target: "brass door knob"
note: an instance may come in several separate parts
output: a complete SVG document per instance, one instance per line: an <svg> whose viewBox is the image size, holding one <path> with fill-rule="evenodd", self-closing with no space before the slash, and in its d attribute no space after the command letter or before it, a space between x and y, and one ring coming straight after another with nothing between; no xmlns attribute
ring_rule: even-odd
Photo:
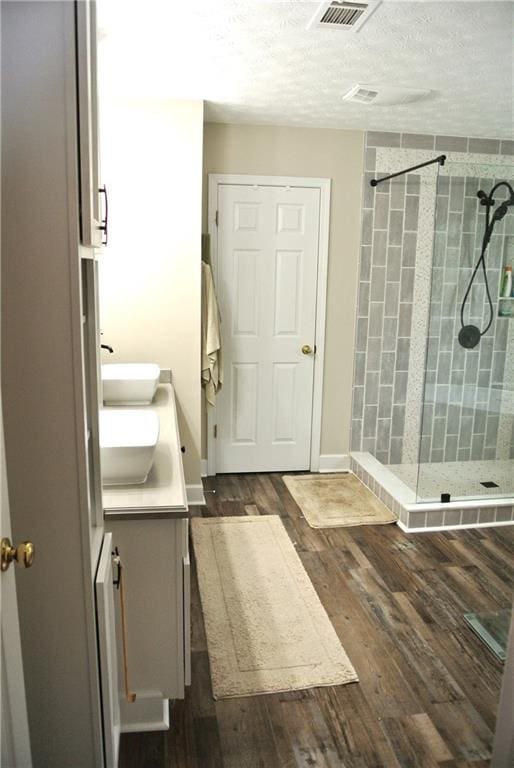
<svg viewBox="0 0 514 768"><path fill-rule="evenodd" d="M312 353L312 351L313 351L311 346L307 344L306 344L302 346L301 350L304 355L307 355Z"/></svg>
<svg viewBox="0 0 514 768"><path fill-rule="evenodd" d="M20 565L26 568L30 568L34 562L35 550L33 543L29 541L22 542L16 547L13 546L9 538L2 538L0 545L0 567L1 571L6 571L14 559Z"/></svg>

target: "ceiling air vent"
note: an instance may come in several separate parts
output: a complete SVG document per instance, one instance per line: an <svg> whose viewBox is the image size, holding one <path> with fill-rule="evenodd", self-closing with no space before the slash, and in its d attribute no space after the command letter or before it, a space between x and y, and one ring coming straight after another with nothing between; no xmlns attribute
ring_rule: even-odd
<svg viewBox="0 0 514 768"><path fill-rule="evenodd" d="M352 30L353 31L358 31L380 4L382 0L369 0L365 2L346 2L343 0L334 0L327 2L322 2L309 22L307 29L315 27Z"/></svg>
<svg viewBox="0 0 514 768"><path fill-rule="evenodd" d="M344 101L362 104L371 104L375 106L388 106L405 104L416 101L432 93L429 89L417 89L398 86L367 84L358 84L354 86L342 97Z"/></svg>

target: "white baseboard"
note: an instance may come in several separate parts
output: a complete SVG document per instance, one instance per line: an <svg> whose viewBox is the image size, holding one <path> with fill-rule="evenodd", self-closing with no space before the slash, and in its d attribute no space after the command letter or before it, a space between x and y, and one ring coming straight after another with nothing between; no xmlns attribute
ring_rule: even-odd
<svg viewBox="0 0 514 768"><path fill-rule="evenodd" d="M186 486L187 502L189 506L200 505L205 505L205 499L202 484L188 484Z"/></svg>
<svg viewBox="0 0 514 768"><path fill-rule="evenodd" d="M201 459L201 477L207 477L208 475L208 460L206 459Z"/></svg>
<svg viewBox="0 0 514 768"><path fill-rule="evenodd" d="M319 472L323 473L350 472L350 456L347 454L327 454L325 455L320 455L319 460Z"/></svg>
<svg viewBox="0 0 514 768"><path fill-rule="evenodd" d="M137 691L135 703L128 704L124 698L121 698L120 703L121 732L160 731L169 729L169 703L168 699L164 699L162 695L159 691Z"/></svg>

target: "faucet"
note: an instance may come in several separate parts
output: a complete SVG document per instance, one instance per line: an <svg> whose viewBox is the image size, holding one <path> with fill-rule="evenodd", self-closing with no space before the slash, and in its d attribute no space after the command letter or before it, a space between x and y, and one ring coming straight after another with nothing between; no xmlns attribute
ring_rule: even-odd
<svg viewBox="0 0 514 768"><path fill-rule="evenodd" d="M101 349L103 349L108 350L111 355L114 351L114 349L110 346L106 344L102 344L100 345Z"/></svg>

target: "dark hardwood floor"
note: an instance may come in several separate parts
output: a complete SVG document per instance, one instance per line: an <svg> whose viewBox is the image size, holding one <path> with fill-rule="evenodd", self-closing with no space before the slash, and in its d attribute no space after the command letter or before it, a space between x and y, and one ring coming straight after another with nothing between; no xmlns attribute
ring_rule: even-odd
<svg viewBox="0 0 514 768"><path fill-rule="evenodd" d="M213 701L211 693L207 649L196 579L192 586L192 684L185 699L172 705L170 732L123 735L119 768L368 768L412 767L481 768L489 765L502 668L463 621L463 612L511 607L514 590L514 526L430 534L405 534L395 525L315 530L308 526L278 474L261 475L223 475L205 482L207 507L198 508L198 515L279 514L358 674L360 683L290 693Z"/></svg>

